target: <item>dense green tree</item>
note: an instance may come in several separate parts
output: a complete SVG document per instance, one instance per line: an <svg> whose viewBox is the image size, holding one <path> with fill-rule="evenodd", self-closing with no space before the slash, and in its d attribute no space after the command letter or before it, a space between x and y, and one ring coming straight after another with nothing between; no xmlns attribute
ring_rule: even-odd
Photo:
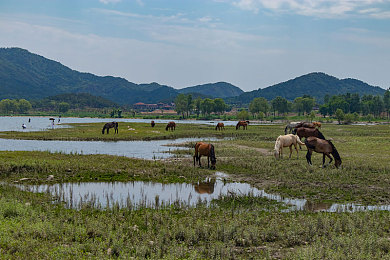
<svg viewBox="0 0 390 260"><path fill-rule="evenodd" d="M188 96L187 94L186 101L186 110L187 116L188 118L191 113L193 109L194 105L192 98L192 96L190 93Z"/></svg>
<svg viewBox="0 0 390 260"><path fill-rule="evenodd" d="M335 115L337 119L339 124L341 124L341 121L344 120L345 115L342 109L338 108L335 112Z"/></svg>
<svg viewBox="0 0 390 260"><path fill-rule="evenodd" d="M312 111L313 107L315 104L315 99L309 96L306 96L302 98L303 111L308 115Z"/></svg>
<svg viewBox="0 0 390 260"><path fill-rule="evenodd" d="M69 103L65 102L61 102L59 103L58 104L58 111L62 113L64 113L68 111L70 107ZM120 118L119 114L119 111L122 111L120 110L118 110L118 115Z"/></svg>
<svg viewBox="0 0 390 260"><path fill-rule="evenodd" d="M227 106L225 103L225 101L221 98L217 98L215 99L214 100L214 107L213 111L218 114L222 114L226 110Z"/></svg>
<svg viewBox="0 0 390 260"><path fill-rule="evenodd" d="M17 103L18 109L18 111L21 113L25 113L29 111L32 107L31 103L25 99L20 99L20 101L19 99Z"/></svg>
<svg viewBox="0 0 390 260"><path fill-rule="evenodd" d="M298 112L298 115L301 115L303 113L304 109L302 99L303 101L303 97L298 97L296 98L295 98L293 103L293 107L296 112Z"/></svg>
<svg viewBox="0 0 390 260"><path fill-rule="evenodd" d="M16 100L6 99L4 99L0 101L0 110L5 113L16 112L18 111L18 105Z"/></svg>
<svg viewBox="0 0 390 260"><path fill-rule="evenodd" d="M187 111L187 101L188 103L187 96L184 94L179 94L175 99L174 104L175 102L175 110L178 114L182 114L183 118L185 118L185 115Z"/></svg>
<svg viewBox="0 0 390 260"><path fill-rule="evenodd" d="M205 115L212 114L210 113L214 111L214 101L211 99L207 98L203 100L202 99L201 107L202 113Z"/></svg>
<svg viewBox="0 0 390 260"><path fill-rule="evenodd" d="M271 101L271 103L274 113L277 111L278 111L278 115L288 112L288 110L287 99L279 96L277 97Z"/></svg>
<svg viewBox="0 0 390 260"><path fill-rule="evenodd" d="M387 118L389 118L390 110L390 89L387 89L385 93L384 94L383 103L384 101L384 109L387 115Z"/></svg>
<svg viewBox="0 0 390 260"><path fill-rule="evenodd" d="M246 110L240 110L242 111L238 112L237 117L239 120L249 120L249 112Z"/></svg>
<svg viewBox="0 0 390 260"><path fill-rule="evenodd" d="M326 105L322 105L319 107L319 111L321 115L325 118L328 113L328 106Z"/></svg>
<svg viewBox="0 0 390 260"><path fill-rule="evenodd" d="M268 101L264 98L262 97L258 97L260 98L254 98L250 104L249 106L249 110L254 116L254 114L258 114L261 112L265 114L267 114L269 110L269 105Z"/></svg>

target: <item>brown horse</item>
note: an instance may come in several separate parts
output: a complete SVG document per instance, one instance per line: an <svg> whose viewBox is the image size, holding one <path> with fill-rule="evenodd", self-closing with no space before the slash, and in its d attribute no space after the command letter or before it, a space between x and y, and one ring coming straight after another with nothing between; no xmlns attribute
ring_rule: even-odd
<svg viewBox="0 0 390 260"><path fill-rule="evenodd" d="M168 131L170 129L172 131L174 131L176 126L175 122L172 121L168 123L166 127L166 131Z"/></svg>
<svg viewBox="0 0 390 260"><path fill-rule="evenodd" d="M215 130L224 130L224 123L220 123L222 122L218 123L217 124Z"/></svg>
<svg viewBox="0 0 390 260"><path fill-rule="evenodd" d="M321 128L321 123L319 122L311 122L313 123L305 122L301 122L297 124L293 127L296 128L302 127L309 128Z"/></svg>
<svg viewBox="0 0 390 260"><path fill-rule="evenodd" d="M151 121L151 127L153 128L155 126L155 122L153 121Z"/></svg>
<svg viewBox="0 0 390 260"><path fill-rule="evenodd" d="M216 159L215 155L214 146L211 144L209 144L201 142L197 142L195 145L195 153L193 157L194 163L194 167L196 164L196 160L201 168L201 156L207 156L208 164L208 168L215 169ZM210 167L210 160L211 162L211 168Z"/></svg>
<svg viewBox="0 0 390 260"><path fill-rule="evenodd" d="M312 165L311 158L313 150L314 151L318 153L322 153L323 155L323 163L322 167L325 167L329 165L333 160L331 156L330 155L331 153L335 161L335 165L338 169L342 162L339 154L332 142L329 140L325 140L312 136L307 138L306 138L305 142L306 148L307 146L308 151L306 155L306 158L309 165ZM325 156L326 156L330 159L329 163L325 165Z"/></svg>
<svg viewBox="0 0 390 260"><path fill-rule="evenodd" d="M300 127L293 130L293 134L294 134L298 135L301 140L303 137L308 138L306 137L314 136L321 139L325 139L324 135L317 129L315 128L310 128Z"/></svg>
<svg viewBox="0 0 390 260"><path fill-rule="evenodd" d="M118 122L112 121L114 122L107 123L103 126L102 133L103 135L106 129L107 130L107 134L109 134L109 130L110 128L114 128L115 129L115 133L118 133Z"/></svg>
<svg viewBox="0 0 390 260"><path fill-rule="evenodd" d="M239 121L236 126L236 130L240 129L241 125L243 128L243 130L247 129L248 123L250 121Z"/></svg>

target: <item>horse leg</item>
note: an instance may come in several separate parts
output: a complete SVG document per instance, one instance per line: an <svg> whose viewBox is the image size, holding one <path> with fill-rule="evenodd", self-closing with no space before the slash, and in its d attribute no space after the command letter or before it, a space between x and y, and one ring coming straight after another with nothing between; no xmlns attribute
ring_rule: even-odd
<svg viewBox="0 0 390 260"><path fill-rule="evenodd" d="M291 158L292 152L292 145L290 145L289 148L290 149L290 153L289 158Z"/></svg>
<svg viewBox="0 0 390 260"><path fill-rule="evenodd" d="M299 158L298 153L298 149L296 144L294 144L295 149L297 153L297 160Z"/></svg>
<svg viewBox="0 0 390 260"><path fill-rule="evenodd" d="M109 128L106 128L107 132L108 135L109 133Z"/></svg>
<svg viewBox="0 0 390 260"><path fill-rule="evenodd" d="M311 158L312 153L310 149L308 149L306 156L307 161L310 166L312 165Z"/></svg>
<svg viewBox="0 0 390 260"><path fill-rule="evenodd" d="M324 157L326 155L330 160L326 166L330 165L333 160L333 158L328 154L324 154ZM325 158L324 159L325 161Z"/></svg>
<svg viewBox="0 0 390 260"><path fill-rule="evenodd" d="M201 167L201 155L198 155L198 159L199 167Z"/></svg>

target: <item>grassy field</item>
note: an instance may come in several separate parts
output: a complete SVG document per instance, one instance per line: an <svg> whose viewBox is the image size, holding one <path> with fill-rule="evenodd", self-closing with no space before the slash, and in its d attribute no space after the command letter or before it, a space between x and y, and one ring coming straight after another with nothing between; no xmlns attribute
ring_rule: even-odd
<svg viewBox="0 0 390 260"><path fill-rule="evenodd" d="M179 205L150 209L114 208L98 210L86 206L79 210L67 209L61 204L53 204L52 199L45 194L31 194L6 185L0 185L0 258L127 258L176 259L270 259L274 258L295 259L390 259L390 212L384 211L344 213L313 212L309 211L283 212L279 204L269 200L250 196L231 195L214 201L210 208L201 203L194 207ZM161 124L152 130L147 124L128 124L133 130L127 130L127 125L120 126L119 135L102 135L100 124L84 124L73 129L61 129L32 133L6 133L9 138L76 140L101 140L105 138L119 140L139 140L187 137L200 137L221 136L234 138L215 142L218 170L229 174L233 180L251 183L257 187L292 198L304 198L313 203L354 202L370 205L390 205L390 164L387 159L390 152L390 129L389 125L367 126L354 126L324 125L322 131L325 136L332 139L343 160L342 169L335 169L333 165L324 169L318 167L322 162L322 156L318 154L313 155L314 167L307 166L304 147L296 160L296 153L288 160L288 148L284 150L284 158L276 161L271 154L276 136L283 133L283 125L263 126L249 126L247 131L236 131L232 126L222 133L217 133L212 126L197 126L180 124L174 133L167 133ZM160 161L149 161L106 155L86 155L40 152L0 152L0 172L2 181L10 182L24 178L29 178L28 182L45 183L76 181L130 181L137 180L167 182L183 182L194 183L210 175L214 172L204 168L193 167L191 157L184 157L193 153L192 144L185 144L189 149L176 153L183 158ZM47 181L48 175L54 175L54 180Z"/></svg>

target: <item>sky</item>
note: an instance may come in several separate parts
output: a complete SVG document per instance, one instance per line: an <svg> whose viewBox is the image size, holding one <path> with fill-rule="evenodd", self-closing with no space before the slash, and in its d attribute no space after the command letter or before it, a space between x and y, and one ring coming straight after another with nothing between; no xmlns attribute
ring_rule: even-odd
<svg viewBox="0 0 390 260"><path fill-rule="evenodd" d="M107 75L121 77L137 84L155 82L179 89L195 85L224 81L237 86L246 91L267 87L312 72L323 72L338 78L354 78L386 89L390 87L390 0L163 0L0 0L0 47L19 47L59 62L75 70L92 73L101 76Z"/></svg>

